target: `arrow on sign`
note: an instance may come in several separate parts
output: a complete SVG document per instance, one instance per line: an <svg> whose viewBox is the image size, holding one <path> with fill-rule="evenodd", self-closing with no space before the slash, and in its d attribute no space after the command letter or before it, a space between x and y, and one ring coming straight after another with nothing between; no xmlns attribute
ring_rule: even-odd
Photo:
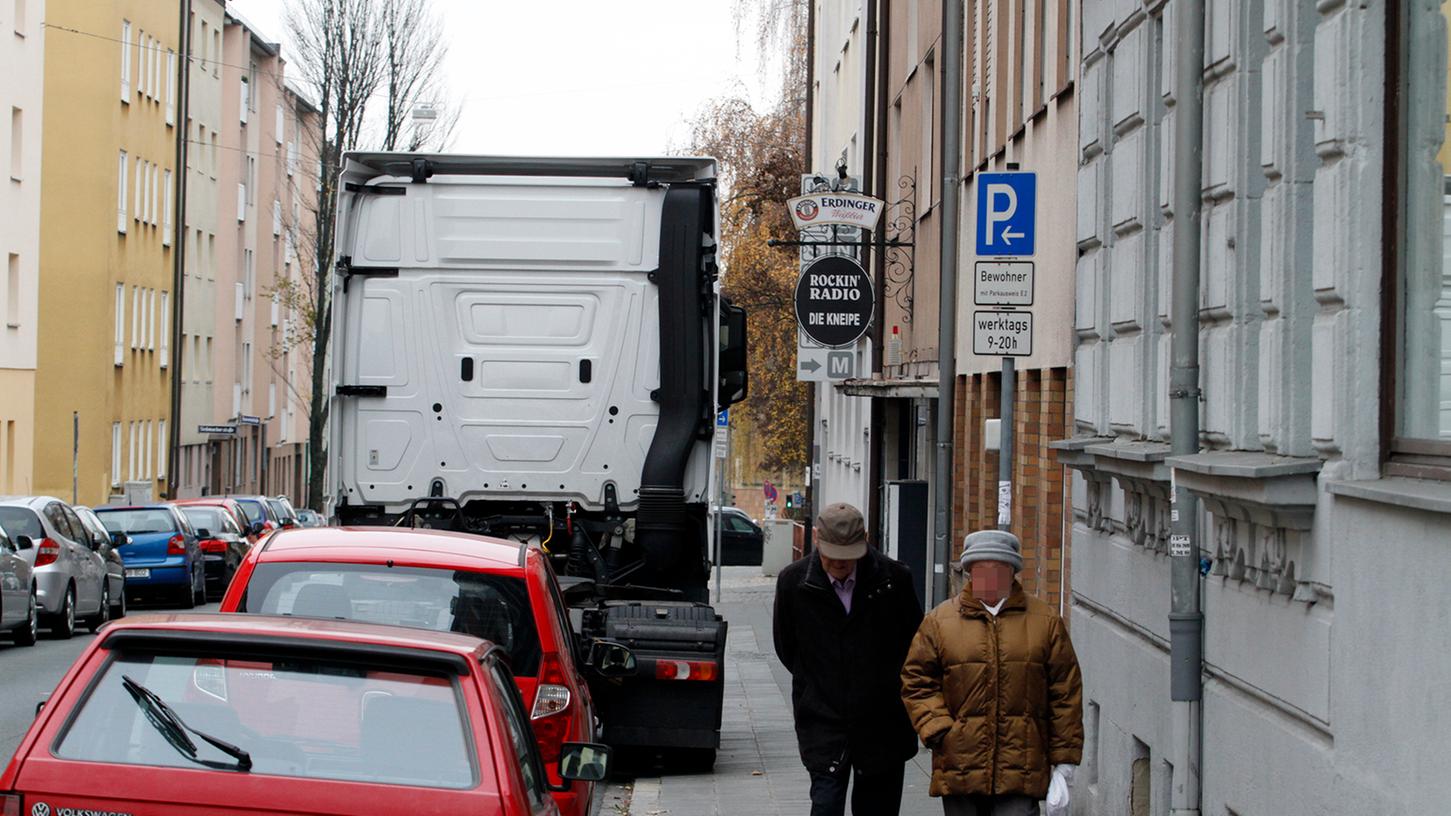
<svg viewBox="0 0 1451 816"><path fill-rule="evenodd" d="M800 369L813 373L821 368L821 364L814 359L809 359L800 363Z"/></svg>
<svg viewBox="0 0 1451 816"><path fill-rule="evenodd" d="M1012 232L1011 227L1005 227L1002 236L1003 242L1011 247L1013 237L1014 238L1021 238L1025 237L1025 233L1013 231Z"/></svg>

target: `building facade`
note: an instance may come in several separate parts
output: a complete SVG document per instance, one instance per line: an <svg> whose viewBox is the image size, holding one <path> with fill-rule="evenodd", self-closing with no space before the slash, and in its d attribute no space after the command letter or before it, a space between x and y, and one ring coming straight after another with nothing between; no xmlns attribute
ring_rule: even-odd
<svg viewBox="0 0 1451 816"><path fill-rule="evenodd" d="M181 28L178 5L130 0L108 3L56 0L46 4L44 91L47 100L41 140L40 247L33 490L95 504L117 496L143 501L165 489L170 412L173 263L177 181L175 172L178 138L178 50Z"/></svg>
<svg viewBox="0 0 1451 816"><path fill-rule="evenodd" d="M0 211L8 215L0 221L0 257L4 262L4 289L0 296L5 322L0 331L0 492L29 492L33 483L35 376L37 354L38 296L40 261L40 204L42 161L43 67L45 35L41 25L45 12L45 0L18 0L0 9L0 72L8 79L0 85L0 115L6 116L0 129L0 155L7 158L6 182L0 192Z"/></svg>
<svg viewBox="0 0 1451 816"><path fill-rule="evenodd" d="M1451 499L1451 341L1448 274L1447 6L1440 2L1227 2L1206 4L1200 285L1200 453L1169 455L1168 358L1176 268L1172 260L1175 111L1174 2L1084 2L1079 90L1075 435L1059 452L1073 469L1071 628L1084 675L1087 744L1074 795L1076 813L1168 814L1172 790L1190 769L1175 767L1169 697L1170 495L1175 489L1198 496L1205 648L1199 813L1300 815L1444 811L1434 780L1445 771L1446 710L1437 679L1451 671L1451 651L1434 623L1451 613L1445 550Z"/></svg>

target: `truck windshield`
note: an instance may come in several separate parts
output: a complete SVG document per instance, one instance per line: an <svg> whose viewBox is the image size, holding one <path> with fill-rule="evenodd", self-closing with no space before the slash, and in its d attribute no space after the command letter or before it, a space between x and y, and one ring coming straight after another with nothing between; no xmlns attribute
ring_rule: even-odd
<svg viewBox="0 0 1451 816"><path fill-rule="evenodd" d="M234 659L222 653L212 656L171 656L128 652L114 657L87 691L55 749L57 756L74 760L167 767L237 767L237 748L246 753L251 773L458 789L474 787L477 773L457 679L396 669L378 672L322 658ZM190 739L192 752L175 748L175 729L160 729L148 720L148 706L138 705L128 686L143 688L159 697L187 726L235 748L230 753L202 738Z"/></svg>
<svg viewBox="0 0 1451 816"><path fill-rule="evenodd" d="M237 611L262 614L334 618L463 633L491 641L509 653L511 670L518 677L535 677L541 657L539 638L526 585L521 577L435 568L390 567L385 565L275 562L257 564Z"/></svg>

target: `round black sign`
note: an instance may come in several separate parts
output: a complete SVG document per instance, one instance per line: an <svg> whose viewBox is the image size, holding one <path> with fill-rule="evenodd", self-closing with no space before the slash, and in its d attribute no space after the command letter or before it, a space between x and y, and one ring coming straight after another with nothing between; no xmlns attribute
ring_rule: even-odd
<svg viewBox="0 0 1451 816"><path fill-rule="evenodd" d="M816 259L802 271L795 290L795 306L797 322L809 339L828 347L841 347L853 344L867 331L874 311L874 290L868 277L857 260L844 256L830 255Z"/></svg>

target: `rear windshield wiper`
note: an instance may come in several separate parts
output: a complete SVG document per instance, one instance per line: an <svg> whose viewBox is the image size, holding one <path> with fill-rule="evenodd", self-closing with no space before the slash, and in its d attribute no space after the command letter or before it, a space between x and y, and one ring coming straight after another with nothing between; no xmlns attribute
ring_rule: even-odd
<svg viewBox="0 0 1451 816"><path fill-rule="evenodd" d="M142 710L151 724L179 753L198 764L215 769L249 771L252 767L252 760L248 752L236 746L190 727L154 692L124 674L122 680L123 686ZM187 735L187 731L235 759L235 763L218 762L199 758L196 744Z"/></svg>

